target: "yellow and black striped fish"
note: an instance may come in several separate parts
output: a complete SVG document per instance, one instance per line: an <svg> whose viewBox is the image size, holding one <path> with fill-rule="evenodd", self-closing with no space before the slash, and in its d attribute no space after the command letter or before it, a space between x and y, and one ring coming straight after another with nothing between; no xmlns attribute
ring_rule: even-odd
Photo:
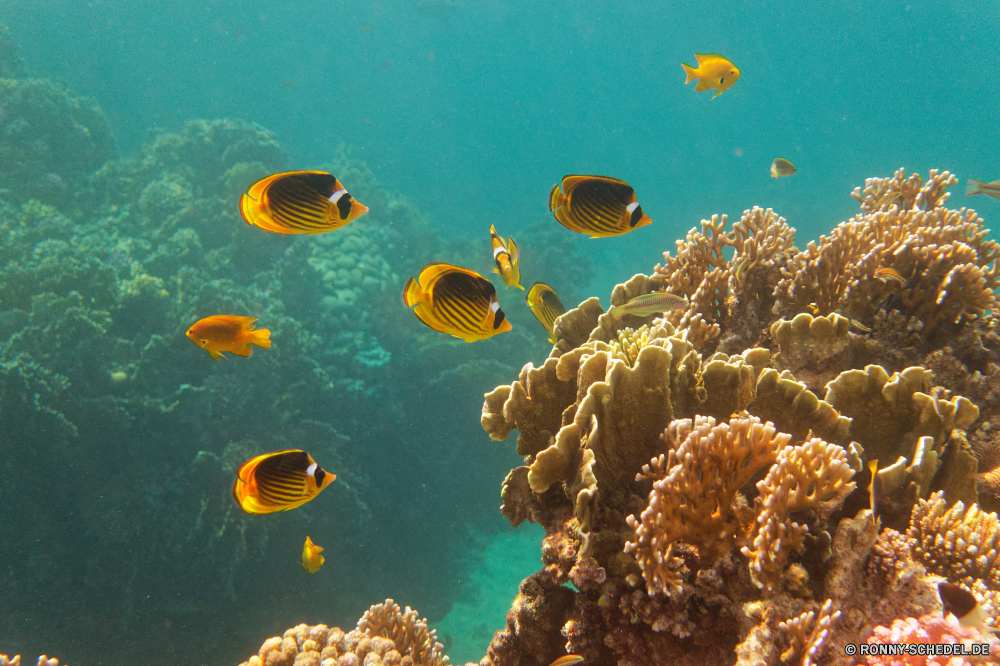
<svg viewBox="0 0 1000 666"><path fill-rule="evenodd" d="M514 286L524 289L520 284L519 259L519 250L513 238L509 237L509 242L505 244L502 237L496 231L495 226L491 224L490 231L493 254L496 265L494 271L502 277L507 287Z"/></svg>
<svg viewBox="0 0 1000 666"><path fill-rule="evenodd" d="M293 509L313 499L322 490L336 479L336 475L323 470L309 454L301 450L282 450L255 457L240 467L233 490L234 499L245 512L253 514L266 514Z"/></svg>
<svg viewBox="0 0 1000 666"><path fill-rule="evenodd" d="M425 265L417 279L411 277L404 289L403 300L407 307L415 306L414 313L422 322L433 330L461 338L470 343L513 329L499 305L495 288L487 279L472 270L440 262Z"/></svg>
<svg viewBox="0 0 1000 666"><path fill-rule="evenodd" d="M295 234L317 234L339 229L368 212L368 208L356 201L333 175L320 171L291 171L271 175L256 182L240 197L240 211L246 223L274 233L290 235Z"/></svg>
<svg viewBox="0 0 1000 666"><path fill-rule="evenodd" d="M550 192L550 210L562 225L575 232L589 234L591 238L621 235L639 227L651 224L652 220L644 214L633 189L628 183L614 178L599 176L567 175Z"/></svg>
<svg viewBox="0 0 1000 666"><path fill-rule="evenodd" d="M549 334L549 341L555 344L554 331L554 320L567 311L555 291L550 286L536 281L529 289L526 296L526 302L533 313Z"/></svg>

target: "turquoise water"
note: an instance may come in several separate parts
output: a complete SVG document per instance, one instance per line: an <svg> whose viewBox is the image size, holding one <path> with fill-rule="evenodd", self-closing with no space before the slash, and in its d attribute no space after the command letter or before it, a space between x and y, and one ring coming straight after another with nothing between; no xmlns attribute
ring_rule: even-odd
<svg viewBox="0 0 1000 666"><path fill-rule="evenodd" d="M8 157L0 172L0 223L5 235L0 282L2 521L0 525L0 653L55 654L72 664L239 663L266 638L300 622L352 625L365 608L390 596L437 622L462 603L500 621L511 598L468 591L490 542L467 537L509 529L497 510L502 477L519 462L512 442L492 443L478 424L482 393L512 380L523 363L545 358L545 337L513 288L499 293L515 332L470 346L426 331L398 302L404 281L429 261L452 261L489 274L488 224L520 241L524 282L548 281L570 307L652 267L685 231L715 212L735 217L754 204L774 208L799 230L798 247L858 211L850 191L869 177L946 168L964 179L995 180L998 154L996 56L999 2L690 4L621 2L530 3L423 0L411 2L147 2L2 0L0 18L31 78L63 82L66 97L24 115L0 115L3 147L16 135L41 165L20 171ZM253 162L266 169L330 168L372 213L348 227L358 243L272 236L244 226L235 210L237 194L258 175ZM258 452L303 447L341 478L315 501L295 512L251 519L238 514L229 496L235 465ZM566 173L599 173L627 179L655 224L619 238L591 240L559 228L547 211L548 190ZM274 347L218 366L183 337L192 320L229 310L251 314L274 331ZM740 82L716 99L685 86L680 62L694 63L694 52L722 53L742 70ZM106 121L80 121L93 141L102 122L116 144L82 158L63 112L80 96L96 101ZM364 258L386 268L369 283L324 281L314 264ZM324 569L309 577L297 563L305 534L327 549ZM1000 203L964 195L959 185L949 206L976 206L991 221ZM779 155L796 163L798 175L774 181L767 170ZM241 121L229 129L183 126L194 119ZM474 640L450 636L466 659Z"/></svg>

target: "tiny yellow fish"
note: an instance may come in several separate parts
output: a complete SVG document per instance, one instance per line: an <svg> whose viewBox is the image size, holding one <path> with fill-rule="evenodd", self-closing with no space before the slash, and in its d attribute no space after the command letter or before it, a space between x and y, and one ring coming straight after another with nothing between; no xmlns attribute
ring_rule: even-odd
<svg viewBox="0 0 1000 666"><path fill-rule="evenodd" d="M781 158L776 158L772 164L770 170L771 176L776 179L793 175L797 173L796 167L788 160Z"/></svg>
<svg viewBox="0 0 1000 666"><path fill-rule="evenodd" d="M227 358L220 352L227 352L246 357L251 357L251 343L265 349L271 347L270 333L268 329L255 330L253 324L257 320L252 317L225 315L214 315L200 320L191 326L186 335L199 347L204 348L217 363L220 358Z"/></svg>
<svg viewBox="0 0 1000 666"><path fill-rule="evenodd" d="M558 658L552 662L549 666L571 666L583 662L584 658L581 656L572 654L568 654Z"/></svg>
<svg viewBox="0 0 1000 666"><path fill-rule="evenodd" d="M968 195L986 194L995 200L1000 201L1000 180L987 183L969 179L967 186L966 193Z"/></svg>
<svg viewBox="0 0 1000 666"><path fill-rule="evenodd" d="M885 283L892 282L896 282L901 286L905 285L905 280L902 276L896 269L889 267L880 267L875 271L874 276Z"/></svg>
<svg viewBox="0 0 1000 666"><path fill-rule="evenodd" d="M866 464L872 475L870 486L870 506L874 520L878 520L880 503L882 494L882 479L878 472L878 460L874 458Z"/></svg>
<svg viewBox="0 0 1000 666"><path fill-rule="evenodd" d="M733 86L742 74L729 60L718 54L695 54L698 64L698 68L693 68L682 62L682 66L687 75L685 85L698 78L699 82L695 87L695 91L706 91L712 89L718 89L711 99L716 97Z"/></svg>
<svg viewBox="0 0 1000 666"><path fill-rule="evenodd" d="M519 250L512 236L506 245L503 240L496 232L495 227L491 224L490 231L493 255L496 265L494 271L502 277L507 287L514 286L524 291L524 287L520 285L519 258Z"/></svg>
<svg viewBox="0 0 1000 666"><path fill-rule="evenodd" d="M303 547L302 558L302 565L308 573L312 574L316 573L326 560L321 554L324 549L314 544L309 536L307 536Z"/></svg>

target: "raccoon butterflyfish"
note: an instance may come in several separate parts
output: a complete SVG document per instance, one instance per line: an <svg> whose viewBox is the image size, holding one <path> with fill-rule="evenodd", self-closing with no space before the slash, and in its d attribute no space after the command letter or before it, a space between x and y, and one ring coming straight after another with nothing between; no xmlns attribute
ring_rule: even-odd
<svg viewBox="0 0 1000 666"><path fill-rule="evenodd" d="M501 237L496 233L495 226L491 224L490 231L493 254L496 266L493 270L502 277L507 287L514 286L524 289L520 284L519 259L519 251L513 238L509 237L509 241L506 245Z"/></svg>
<svg viewBox="0 0 1000 666"><path fill-rule="evenodd" d="M652 220L644 214L633 189L628 183L611 177L579 175L567 175L551 190L549 206L555 217L564 227L579 233L590 234L591 238L614 236L627 233L636 228L651 224Z"/></svg>
<svg viewBox="0 0 1000 666"><path fill-rule="evenodd" d="M958 585L946 581L938 582L938 591L943 607L943 615L953 614L962 626L977 628L984 636L998 630L988 624L989 618L985 610L976 597L968 590Z"/></svg>
<svg viewBox="0 0 1000 666"><path fill-rule="evenodd" d="M245 357L251 357L250 343L266 349L271 347L270 333L268 329L254 330L253 322L258 321L253 317L222 315L213 315L200 320L190 327L186 334L197 346L205 349L216 362L221 358L227 358L220 352L228 352Z"/></svg>
<svg viewBox="0 0 1000 666"><path fill-rule="evenodd" d="M302 556L302 566L308 573L312 574L316 573L326 560L321 554L324 549L314 544L309 536L307 536L303 547Z"/></svg>
<svg viewBox="0 0 1000 666"><path fill-rule="evenodd" d="M290 235L295 234L317 234L339 229L368 212L368 208L356 201L333 175L320 171L291 171L270 175L256 182L240 197L240 211L246 223L274 233Z"/></svg>
<svg viewBox="0 0 1000 666"><path fill-rule="evenodd" d="M549 334L549 341L555 344L554 329L554 321L567 311L555 291L549 286L543 283L537 282L531 286L526 295L526 302L532 312Z"/></svg>
<svg viewBox="0 0 1000 666"><path fill-rule="evenodd" d="M411 277L404 288L403 301L407 307L415 306L414 313L422 322L433 330L461 338L470 343L513 329L500 307L495 289L488 280L474 271L442 262L435 262L425 266L416 279Z"/></svg>
<svg viewBox="0 0 1000 666"><path fill-rule="evenodd" d="M336 475L323 470L309 454L301 450L283 450L258 456L243 464L239 469L233 491L234 498L243 510L252 514L267 514L296 508L316 497L318 493L335 480Z"/></svg>
<svg viewBox="0 0 1000 666"><path fill-rule="evenodd" d="M698 68L693 68L682 62L682 66L687 75L685 85L696 79L700 80L695 87L695 91L706 91L712 89L718 89L711 99L716 97L733 86L740 77L740 71L732 63L722 56L717 54L695 54L698 64Z"/></svg>
<svg viewBox="0 0 1000 666"><path fill-rule="evenodd" d="M776 158L772 164L770 170L771 176L776 179L793 175L797 173L796 167L788 160L781 158Z"/></svg>
<svg viewBox="0 0 1000 666"><path fill-rule="evenodd" d="M612 307L608 312L615 320L627 314L639 317L646 317L653 314L662 313L685 307L689 304L687 299L665 292L654 292L633 298L628 303Z"/></svg>
<svg viewBox="0 0 1000 666"><path fill-rule="evenodd" d="M986 194L992 198L1000 201L1000 180L986 183L971 179L969 179L967 184L966 193L968 195Z"/></svg>

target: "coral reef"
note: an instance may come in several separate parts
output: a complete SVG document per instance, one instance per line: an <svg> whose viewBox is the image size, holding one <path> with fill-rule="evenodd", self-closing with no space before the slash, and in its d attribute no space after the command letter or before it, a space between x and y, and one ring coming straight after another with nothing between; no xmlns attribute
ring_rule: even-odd
<svg viewBox="0 0 1000 666"><path fill-rule="evenodd" d="M303 624L287 630L282 637L273 637L264 642L259 652L240 666L360 666L447 666L449 660L442 652L442 645L437 642L435 632L427 627L426 621L419 618L417 612L407 607L404 612L391 598L384 603L375 605L361 617L356 628L346 633L338 627L329 628L324 625L308 626Z"/></svg>
<svg viewBox="0 0 1000 666"><path fill-rule="evenodd" d="M794 245L794 230L771 210L748 210L729 232L724 215L701 222L649 276L636 275L612 290L613 306L658 289L688 298L690 306L661 316L610 318L595 298L585 301L555 322L556 345L542 365L526 364L515 382L486 394L480 423L493 440L502 441L517 429L517 451L525 460L503 481L501 510L515 525L526 519L544 526L543 568L523 582L504 628L495 635L483 666L543 665L567 651L593 664L847 664L845 644L886 638L884 627L941 611L935 583L942 578L966 585L994 618L998 589L992 541L997 519L975 505L1000 466L994 427L1000 423L995 377L1000 376L1000 346L992 316L1000 250L973 211L944 209L953 176L932 171L927 182L899 171L893 179L873 179L854 193L864 212L800 252ZM878 516L869 509L867 462L878 462Z"/></svg>
<svg viewBox="0 0 1000 666"><path fill-rule="evenodd" d="M873 631L874 635L867 640L868 645L936 644L967 645L974 643L989 644L989 654L964 657L954 657L946 655L908 655L904 656L888 655L864 656L862 663L871 666L877 665L898 666L917 666L991 664L1000 663L1000 641L994 635L983 635L976 629L962 626L954 616L925 615L918 618L910 617L893 621L890 627L878 626Z"/></svg>
<svg viewBox="0 0 1000 666"><path fill-rule="evenodd" d="M87 188L90 175L116 154L115 144L103 113L92 99L72 95L65 87L47 80L35 79L0 78L0 162L5 166L0 172L0 191L3 199L20 204L32 198L54 205L64 212L76 206L81 191ZM5 49L0 41L0 53Z"/></svg>

